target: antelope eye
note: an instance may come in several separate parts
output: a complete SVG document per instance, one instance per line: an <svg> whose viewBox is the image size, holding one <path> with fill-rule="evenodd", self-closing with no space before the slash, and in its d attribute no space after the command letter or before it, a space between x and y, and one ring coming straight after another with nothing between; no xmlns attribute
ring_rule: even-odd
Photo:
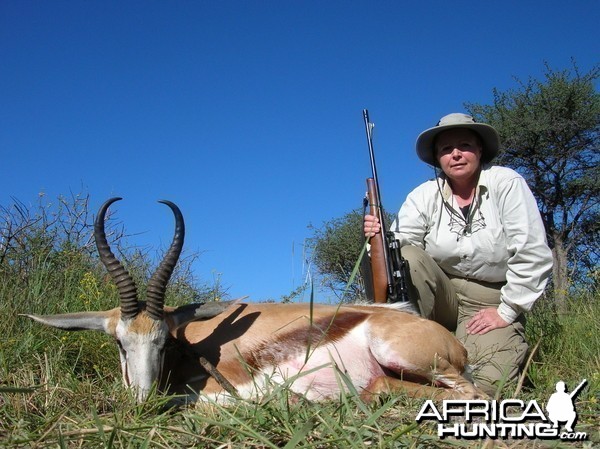
<svg viewBox="0 0 600 449"><path fill-rule="evenodd" d="M152 344L159 348L161 349L159 350L163 350L166 345L166 341L164 339L160 338L156 338L152 340Z"/></svg>

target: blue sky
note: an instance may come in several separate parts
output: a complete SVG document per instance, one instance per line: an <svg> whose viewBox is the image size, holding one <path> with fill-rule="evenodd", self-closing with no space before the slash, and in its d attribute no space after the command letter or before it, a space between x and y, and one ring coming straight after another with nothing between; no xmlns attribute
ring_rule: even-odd
<svg viewBox="0 0 600 449"><path fill-rule="evenodd" d="M94 212L109 196L125 197L113 207L137 246L165 248L170 242L174 224L168 208L155 202L166 198L180 205L187 222L186 250L203 252L194 267L197 277L211 284L218 277L232 297L250 295L252 300L279 299L301 284L306 275L301 248L312 224L316 226L360 206L370 170L361 110L367 107L376 126L374 141L384 206L395 212L410 190L433 174L413 153L416 135L449 112L464 111L464 102L492 103L492 89L517 88L515 78L542 77L545 61L554 69L570 68L573 57L583 72L599 62L600 2L594 0L552 1L295 1L51 1L3 0L0 4L0 149L1 153L0 204L8 205L12 198L34 205L42 193L53 203L58 195L89 194Z"/></svg>

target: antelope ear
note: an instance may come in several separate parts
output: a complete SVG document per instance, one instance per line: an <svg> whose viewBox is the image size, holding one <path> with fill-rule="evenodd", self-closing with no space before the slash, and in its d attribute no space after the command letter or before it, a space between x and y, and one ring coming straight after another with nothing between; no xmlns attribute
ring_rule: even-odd
<svg viewBox="0 0 600 449"><path fill-rule="evenodd" d="M190 304L178 307L169 313L170 317L173 319L175 327L188 322L198 320L203 320L212 318L224 312L231 307L243 300L245 298L238 298L238 299L227 301L211 301L206 303L196 304Z"/></svg>
<svg viewBox="0 0 600 449"><path fill-rule="evenodd" d="M99 330L108 333L109 324L112 314L108 311L100 312L87 312L47 315L41 315L21 314L21 316L25 316L45 325L69 331L86 330Z"/></svg>

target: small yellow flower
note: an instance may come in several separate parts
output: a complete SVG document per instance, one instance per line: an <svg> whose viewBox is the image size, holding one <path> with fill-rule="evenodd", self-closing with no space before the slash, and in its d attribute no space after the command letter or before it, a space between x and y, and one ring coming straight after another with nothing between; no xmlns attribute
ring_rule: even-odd
<svg viewBox="0 0 600 449"><path fill-rule="evenodd" d="M98 283L94 275L90 272L86 272L82 278L79 284L79 298L87 308L92 307L100 301L101 297L101 293L99 288Z"/></svg>

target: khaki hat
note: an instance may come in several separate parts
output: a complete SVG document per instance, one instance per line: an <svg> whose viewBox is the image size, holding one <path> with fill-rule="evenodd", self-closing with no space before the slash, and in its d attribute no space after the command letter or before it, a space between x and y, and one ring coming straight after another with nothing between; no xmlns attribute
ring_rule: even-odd
<svg viewBox="0 0 600 449"><path fill-rule="evenodd" d="M499 136L496 130L491 126L487 124L475 122L472 116L461 113L451 113L441 118L437 125L422 132L418 137L416 143L416 151L419 158L428 164L434 166L439 166L438 162L434 155L434 143L438 134L444 131L455 128L464 128L472 130L478 134L482 141L482 163L489 163L497 154L499 150Z"/></svg>

